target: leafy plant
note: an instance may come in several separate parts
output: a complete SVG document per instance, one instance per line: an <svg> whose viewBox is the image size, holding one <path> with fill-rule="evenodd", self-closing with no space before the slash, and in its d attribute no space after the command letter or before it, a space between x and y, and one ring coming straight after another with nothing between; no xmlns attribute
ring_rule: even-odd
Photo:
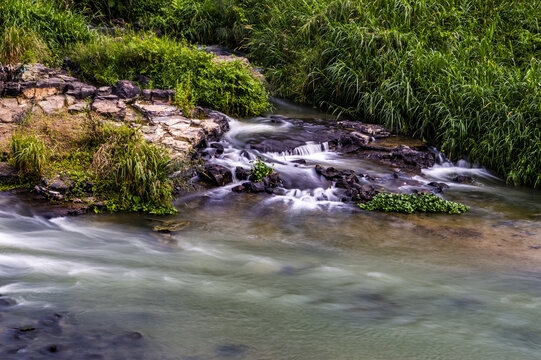
<svg viewBox="0 0 541 360"><path fill-rule="evenodd" d="M10 143L11 157L11 162L19 171L23 177L38 177L41 175L46 162L47 156L46 149L42 141L34 135L21 132L17 132L12 135Z"/></svg>
<svg viewBox="0 0 541 360"><path fill-rule="evenodd" d="M263 181L264 178L270 175L274 172L274 169L263 162L260 157L255 161L250 163L253 163L251 170L250 168L251 177L252 177L254 182L259 182Z"/></svg>
<svg viewBox="0 0 541 360"><path fill-rule="evenodd" d="M430 212L456 214L467 212L470 207L458 203L445 200L433 194L428 194L424 193L407 195L405 194L379 193L370 202L358 204L362 210L406 213L421 212Z"/></svg>

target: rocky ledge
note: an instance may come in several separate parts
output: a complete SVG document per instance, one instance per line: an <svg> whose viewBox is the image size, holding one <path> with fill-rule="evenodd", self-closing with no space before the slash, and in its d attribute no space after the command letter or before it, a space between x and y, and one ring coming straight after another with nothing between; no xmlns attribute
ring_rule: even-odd
<svg viewBox="0 0 541 360"><path fill-rule="evenodd" d="M129 124L138 130L145 139L168 149L171 159L181 161L189 160L199 148L204 148L207 142L219 139L228 128L227 117L223 114L212 110L199 107L186 116L181 109L174 104L175 90L141 89L137 83L126 80L119 81L114 86L98 87L80 81L61 69L52 69L40 64L32 65L0 66L0 146L6 150L12 134L31 116L53 116L57 114L67 114L70 121L75 123L88 113L93 114L112 122ZM59 178L45 179L34 189L36 194L54 200L64 200L70 186L69 181ZM17 172L9 164L0 162L0 184L12 184L17 182ZM75 209L68 209L68 214L79 213L86 210L84 206L75 206Z"/></svg>

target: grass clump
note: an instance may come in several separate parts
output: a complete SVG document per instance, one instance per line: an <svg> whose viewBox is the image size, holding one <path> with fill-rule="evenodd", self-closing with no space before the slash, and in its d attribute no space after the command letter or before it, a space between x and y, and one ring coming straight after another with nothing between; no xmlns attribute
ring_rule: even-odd
<svg viewBox="0 0 541 360"><path fill-rule="evenodd" d="M254 180L254 182L259 182L263 181L264 178L270 175L274 172L274 169L263 162L259 156L256 161L252 162L253 164L251 169L250 170L251 176Z"/></svg>
<svg viewBox="0 0 541 360"><path fill-rule="evenodd" d="M3 34L0 35L0 63L9 64L24 63L28 63L46 60L49 56L49 50L42 38L33 31L21 28L11 26L4 29Z"/></svg>
<svg viewBox="0 0 541 360"><path fill-rule="evenodd" d="M145 75L152 79L152 87L166 89L179 88L180 101L190 106L194 104L210 106L218 110L231 114L241 116L257 115L268 107L267 93L262 82L254 77L248 68L239 61L225 62L213 62L214 56L190 46L185 42L179 42L166 37L159 38L149 33L142 34L126 33L120 38L100 37L89 43L80 43L72 50L71 57L90 79L100 84L110 85L121 79L134 79L138 75Z"/></svg>
<svg viewBox="0 0 541 360"><path fill-rule="evenodd" d="M113 125L104 129L106 141L102 143L94 154L91 166L96 184L99 191L107 195L108 200L107 205L108 210L115 211L140 211L158 214L171 214L177 211L171 206L172 194L171 181L167 178L169 163L169 158L165 150L144 140L136 130L125 125L118 127Z"/></svg>
<svg viewBox="0 0 541 360"><path fill-rule="evenodd" d="M80 41L88 41L94 36L87 26L87 21L83 16L74 13L54 1L36 0L0 0L0 25L1 43L0 61L7 63L12 63L20 61L41 61L48 60L52 61L60 58L69 47Z"/></svg>
<svg viewBox="0 0 541 360"><path fill-rule="evenodd" d="M10 143L10 160L13 165L19 172L23 179L40 177L46 164L47 158L47 152L45 146L41 140L37 137L35 135L22 132L17 132L12 135Z"/></svg>
<svg viewBox="0 0 541 360"><path fill-rule="evenodd" d="M419 193L421 194L403 194L381 193L375 196L370 202L359 204L359 207L364 210L372 211L395 212L401 213L426 212L438 213L459 214L469 211L469 207L458 203L445 200L433 194Z"/></svg>

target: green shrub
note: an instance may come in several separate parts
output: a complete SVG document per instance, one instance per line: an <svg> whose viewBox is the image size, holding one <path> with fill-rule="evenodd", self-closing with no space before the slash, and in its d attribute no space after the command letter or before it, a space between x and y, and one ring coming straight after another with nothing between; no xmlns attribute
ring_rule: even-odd
<svg viewBox="0 0 541 360"><path fill-rule="evenodd" d="M92 80L102 84L110 85L121 79L133 79L140 74L148 76L152 79L152 85L157 88L172 89L180 86L188 94L180 93L188 103L209 106L221 111L240 116L258 115L268 107L267 93L261 81L252 76L249 68L242 65L240 61L226 62L215 62L212 55L198 50L184 42L178 42L167 37L158 38L153 34L140 34L126 33L120 38L101 37L89 43L79 43L71 53L72 60L79 64L86 75Z"/></svg>
<svg viewBox="0 0 541 360"><path fill-rule="evenodd" d="M457 214L467 212L470 208L461 204L441 199L441 198L433 194L428 194L422 193L409 195L405 194L379 193L370 202L358 204L362 210L405 213L422 212L446 213L453 214Z"/></svg>
<svg viewBox="0 0 541 360"><path fill-rule="evenodd" d="M259 182L263 181L264 178L270 175L274 172L274 169L266 164L260 159L262 158L258 158L255 162L251 162L253 163L252 167L250 171L251 175L254 179L254 182Z"/></svg>
<svg viewBox="0 0 541 360"><path fill-rule="evenodd" d="M10 143L11 156L10 159L12 163L19 171L22 177L38 177L41 175L47 159L46 149L43 143L40 139L33 135L21 132L17 132L12 135Z"/></svg>
<svg viewBox="0 0 541 360"><path fill-rule="evenodd" d="M47 60L49 54L48 47L40 37L35 32L13 26L11 26L4 29L3 33L0 36L0 63L6 64L27 63Z"/></svg>

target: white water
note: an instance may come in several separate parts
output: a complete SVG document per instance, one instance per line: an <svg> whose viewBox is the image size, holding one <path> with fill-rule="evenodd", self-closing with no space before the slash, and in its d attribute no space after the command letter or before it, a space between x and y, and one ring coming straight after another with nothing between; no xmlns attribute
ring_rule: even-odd
<svg viewBox="0 0 541 360"><path fill-rule="evenodd" d="M416 179L421 185L438 179L452 186L444 196L471 205L471 212L465 216L416 215L402 216L362 212L340 201L339 191L312 170L317 162L383 177L391 174L391 169L330 152L326 146L311 143L286 153L260 153L246 148L252 139L302 133L302 129L261 119L234 123L224 143L226 153L214 161L229 167L246 166L259 155L274 166L291 186L283 196L236 194L228 186L177 200L179 214L167 220L190 223L184 230L173 234L158 234L151 229L162 220L143 215L106 215L48 220L33 214L32 208L17 197L0 193L0 293L16 302L15 306L0 309L0 354L2 359L52 358L87 359L96 350L105 359L446 359L538 359L541 348L541 271L524 257L514 258L493 250L491 243L520 243L527 255L529 246L541 245L541 193L531 190L508 188L484 169L442 165L429 169ZM66 322L63 332L44 339L41 335L27 342L8 337L12 328L36 324L31 321L45 313L62 313ZM108 337L135 331L143 335L142 347L107 342ZM451 179L458 173L475 177L472 185L455 184ZM43 354L39 350L52 343L66 346L58 354ZM6 353L9 348L25 345L18 353ZM10 313L28 320L11 319ZM307 165L292 162L304 159Z"/></svg>

